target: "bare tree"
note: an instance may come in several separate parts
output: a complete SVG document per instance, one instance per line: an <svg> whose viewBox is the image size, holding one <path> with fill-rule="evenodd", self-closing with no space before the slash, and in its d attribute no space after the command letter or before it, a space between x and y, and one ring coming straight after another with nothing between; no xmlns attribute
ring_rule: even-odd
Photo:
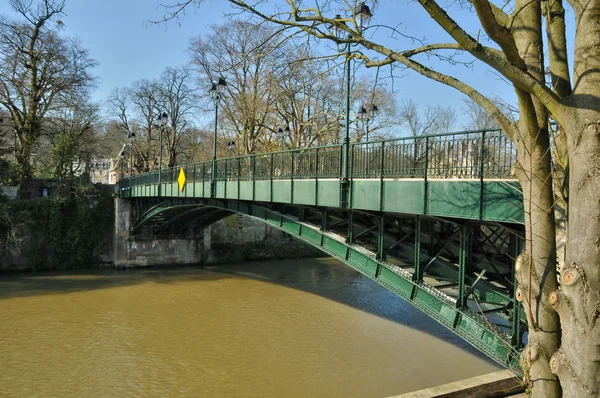
<svg viewBox="0 0 600 398"><path fill-rule="evenodd" d="M479 130L494 129L498 128L498 124L491 115L487 112L473 100L470 98L463 98L463 112L467 118L464 128L468 130Z"/></svg>
<svg viewBox="0 0 600 398"><path fill-rule="evenodd" d="M43 132L44 128L43 120L47 116L77 102L95 81L89 70L96 64L76 40L62 37L57 30L48 27L49 23L64 12L64 0L41 0L37 2L22 0L10 0L10 6L20 15L20 20L11 20L5 17L0 18L0 104L9 112L16 138L15 154L23 182L34 175L31 160L32 149Z"/></svg>
<svg viewBox="0 0 600 398"><path fill-rule="evenodd" d="M117 120L116 124L122 132L121 139L123 143L130 134L135 134L135 140L133 148L135 158L133 167L139 172L154 170L159 164L161 127L162 132L163 158L163 166L171 167L175 166L177 157L183 150L180 144L181 134L193 126L192 119L197 100L191 85L191 74L187 67L166 68L158 79L154 80L145 79L135 82L129 87L115 89L111 94L108 101L109 113ZM168 116L168 124L162 128L157 119L164 114Z"/></svg>
<svg viewBox="0 0 600 398"><path fill-rule="evenodd" d="M168 116L169 124L164 131L163 144L167 150L167 167L174 167L177 163L177 155L183 152L180 143L183 132L190 129L192 125L193 110L196 108L197 98L191 85L192 81L190 70L186 67L178 67L176 68L168 68L163 72L156 85L158 92L158 113L165 112Z"/></svg>
<svg viewBox="0 0 600 398"><path fill-rule="evenodd" d="M270 88L280 79L280 72L283 68L284 51L278 44L275 31L264 26L258 26L242 21L233 21L221 26L212 26L210 33L203 38L199 37L192 40L190 47L192 62L200 74L200 87L206 87L206 92L221 75L227 78L227 98L219 103L223 110L220 116L221 121L220 126L228 130L227 135L237 137L237 148L240 153L251 153L257 150L260 140L269 132L268 127L273 125L275 121L271 120L271 109L277 99Z"/></svg>
<svg viewBox="0 0 600 398"><path fill-rule="evenodd" d="M418 165L424 161L426 152L425 141L421 136L432 134L445 133L450 132L455 124L457 119L455 111L449 107L443 107L439 105L434 106L426 105L423 111L419 112L418 106L413 99L403 100L398 115L399 122L405 133L414 138L405 144L412 147L412 151L406 151L413 154L406 158L413 170L416 170ZM442 155L437 151L430 148L436 158Z"/></svg>

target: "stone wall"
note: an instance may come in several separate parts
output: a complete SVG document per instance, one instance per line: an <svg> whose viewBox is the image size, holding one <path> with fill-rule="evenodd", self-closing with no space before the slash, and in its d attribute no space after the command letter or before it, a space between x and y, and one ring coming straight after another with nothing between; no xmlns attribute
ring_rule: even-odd
<svg viewBox="0 0 600 398"><path fill-rule="evenodd" d="M114 266L119 267L138 267L158 265L195 264L217 264L233 262L297 258L323 256L321 251L291 236L250 217L238 215L232 215L204 229L202 237L184 239L180 238L162 239L143 237L130 237L128 233L130 226L130 204L128 200L116 199L115 209L116 215L114 249Z"/></svg>

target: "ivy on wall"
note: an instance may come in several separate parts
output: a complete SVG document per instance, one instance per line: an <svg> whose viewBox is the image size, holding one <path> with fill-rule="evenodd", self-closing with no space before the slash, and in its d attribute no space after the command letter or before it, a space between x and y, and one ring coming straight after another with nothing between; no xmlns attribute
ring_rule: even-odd
<svg viewBox="0 0 600 398"><path fill-rule="evenodd" d="M0 201L0 253L5 259L17 256L26 267L33 270L87 268L91 267L98 263L101 255L108 253L114 220L114 204L111 190L101 189L94 187L64 189L64 192L53 192L53 196L31 200Z"/></svg>

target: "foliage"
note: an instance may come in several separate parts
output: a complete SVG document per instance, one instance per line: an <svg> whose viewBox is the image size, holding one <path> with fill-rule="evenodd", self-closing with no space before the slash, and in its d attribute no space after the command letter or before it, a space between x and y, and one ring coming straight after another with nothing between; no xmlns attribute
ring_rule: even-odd
<svg viewBox="0 0 600 398"><path fill-rule="evenodd" d="M36 2L23 0L14 0L9 3L20 19L14 21L0 15L0 105L10 112L12 127L16 137L15 157L20 169L21 176L24 180L33 177L32 155L36 144L45 131L48 117L79 102L93 84L95 78L88 72L97 64L81 46L77 40L62 36L57 28L51 28L48 23L64 13L64 0L40 0Z"/></svg>
<svg viewBox="0 0 600 398"><path fill-rule="evenodd" d="M76 188L63 185L49 197L32 200L3 201L0 205L0 254L7 255L11 252L20 253L32 269L63 269L91 267L98 262L99 256L107 252L112 231L114 210L112 195L95 187Z"/></svg>
<svg viewBox="0 0 600 398"><path fill-rule="evenodd" d="M19 181L18 165L15 164L15 163L3 158L0 158L0 185L13 186L18 185Z"/></svg>

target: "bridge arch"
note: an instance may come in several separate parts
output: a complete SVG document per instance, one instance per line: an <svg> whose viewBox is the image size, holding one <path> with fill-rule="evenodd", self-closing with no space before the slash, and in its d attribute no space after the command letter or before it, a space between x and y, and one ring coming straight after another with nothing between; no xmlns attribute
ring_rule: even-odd
<svg viewBox="0 0 600 398"><path fill-rule="evenodd" d="M447 295L421 280L415 280L412 274L398 265L380 258L376 253L355 243L347 242L347 237L321 228L304 221L301 217L295 217L261 203L232 200L206 199L182 199L172 198L158 202L138 197L135 216L137 220L129 233L134 236L144 228L150 226L159 230L165 230L171 225L183 222L200 227L206 227L234 213L250 217L295 237L335 258L395 293L464 339L476 348L501 365L510 367L518 372L518 349L511 342L511 336L493 325L482 315L466 306L459 304L456 299Z"/></svg>

